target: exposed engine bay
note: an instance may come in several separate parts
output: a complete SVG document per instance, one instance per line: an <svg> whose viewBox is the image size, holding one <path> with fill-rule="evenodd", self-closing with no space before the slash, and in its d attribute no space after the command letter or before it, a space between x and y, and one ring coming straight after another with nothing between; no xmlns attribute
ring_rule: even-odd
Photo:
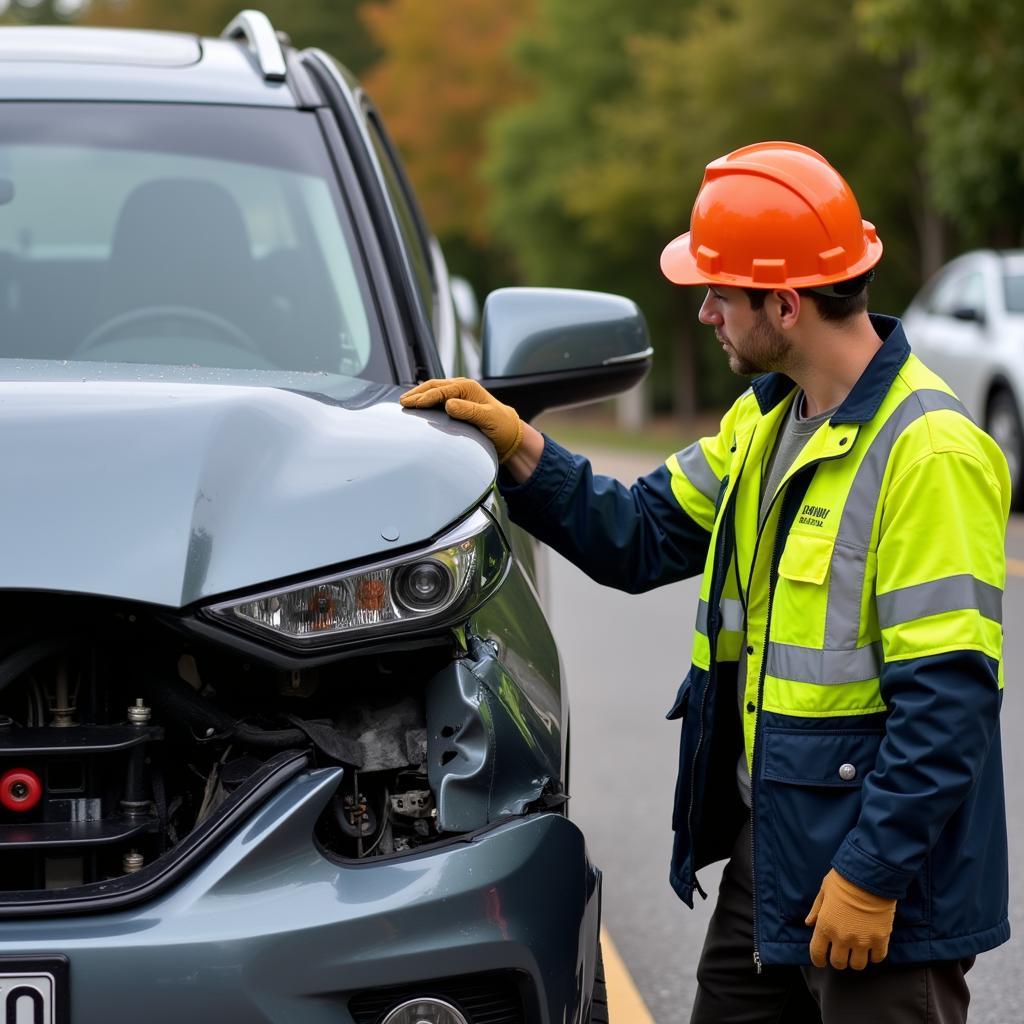
<svg viewBox="0 0 1024 1024"><path fill-rule="evenodd" d="M286 670L225 647L196 641L147 612L72 598L6 595L2 603L18 604L25 629L10 629L0 651L0 899L119 880L147 868L195 838L266 779L285 752L307 752L309 767L342 766L345 770L331 805L318 821L314 839L325 856L349 860L404 854L510 814L560 804L559 793L542 759L526 756L521 772L506 773L506 793L496 789L492 772L495 742L508 733L507 747L524 741L520 710L504 708L499 664L488 644L476 640L460 652L453 643L351 657L301 670ZM74 622L74 635L39 635L46 622Z"/></svg>

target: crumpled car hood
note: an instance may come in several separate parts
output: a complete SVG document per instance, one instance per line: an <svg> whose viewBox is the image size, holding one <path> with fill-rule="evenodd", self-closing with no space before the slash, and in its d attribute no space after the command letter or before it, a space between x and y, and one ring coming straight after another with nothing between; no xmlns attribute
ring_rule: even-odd
<svg viewBox="0 0 1024 1024"><path fill-rule="evenodd" d="M7 381L0 381L0 544L0 588L96 594L176 607L345 563L381 557L429 540L477 504L494 482L495 462L492 449L474 429L453 422L441 412L405 411L396 402L403 388L361 384L342 400L279 388L149 381Z"/></svg>

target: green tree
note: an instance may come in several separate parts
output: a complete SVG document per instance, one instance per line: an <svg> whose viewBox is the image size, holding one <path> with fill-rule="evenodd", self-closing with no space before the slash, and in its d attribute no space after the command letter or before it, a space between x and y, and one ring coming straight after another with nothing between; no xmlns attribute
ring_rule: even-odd
<svg viewBox="0 0 1024 1024"><path fill-rule="evenodd" d="M636 67L628 47L629 40L642 33L664 33L676 28L686 7L675 0L650 0L643 4L626 4L618 0L592 0L584 5L572 0L540 0L538 21L523 36L515 52L533 87L532 98L495 119L491 132L491 146L485 171L495 190L490 213L497 237L511 249L527 283L603 289L623 293L638 301L647 314L657 343L676 299L657 279L657 255L665 239L653 231L644 234L636 218L629 226L630 234L620 244L595 247L590 218L574 206L576 175L596 162L606 150L601 123L604 106L635 88ZM660 346L656 373L664 377L668 347Z"/></svg>
<svg viewBox="0 0 1024 1024"><path fill-rule="evenodd" d="M867 218L877 223L887 251L874 291L874 306L899 311L921 279L921 240L934 216L924 203L912 121L897 74L859 44L849 11L836 4L809 5L802 0L700 0L680 19L622 35L615 59L619 72L617 86L588 94L585 118L575 109L560 118L559 127L569 138L541 160L549 175L537 178L531 155L542 141L551 145L551 115L539 109L540 99L501 124L494 169L503 188L497 213L532 279L558 275L564 283L615 286L643 301L656 338L675 358L659 360L654 389L660 405L671 399L680 413L691 412L697 383L701 405L716 405L732 396L743 384L730 377L708 331L695 325L697 290L675 288L658 278L657 257L666 241L686 228L705 164L715 157L749 142L778 138L800 141L823 152L851 182ZM573 252L559 260L558 235L569 236ZM533 219L550 223L533 230Z"/></svg>
<svg viewBox="0 0 1024 1024"><path fill-rule="evenodd" d="M924 155L935 204L956 223L963 244L1004 246L1024 244L1024 5L1018 0L858 0L857 13L875 50L905 72L906 89L915 102L924 141Z"/></svg>

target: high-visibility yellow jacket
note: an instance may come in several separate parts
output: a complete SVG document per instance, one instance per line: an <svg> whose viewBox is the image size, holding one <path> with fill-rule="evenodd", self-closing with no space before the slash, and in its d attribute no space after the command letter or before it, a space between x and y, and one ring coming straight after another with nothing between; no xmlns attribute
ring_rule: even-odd
<svg viewBox="0 0 1024 1024"><path fill-rule="evenodd" d="M1005 574L1004 538L1011 489L1005 459L991 438L973 423L948 386L912 355L898 320L871 318L884 343L843 404L814 434L780 483L762 523L758 522L764 471L796 387L778 373L759 378L725 415L719 433L689 446L628 489L591 473L589 463L548 441L536 473L525 485L501 484L514 520L558 549L598 580L634 592L704 571L690 667L668 717L683 720L673 825L676 835L670 881L690 906L698 868L727 855L745 814L735 781L738 756L745 749L752 786L755 960L767 963L807 963L810 931L802 922L830 865L868 891L899 900L889 956L895 962L967 957L1008 939L1006 831L998 718L1003 683L1001 605ZM738 661L746 647L743 711L738 711Z"/></svg>

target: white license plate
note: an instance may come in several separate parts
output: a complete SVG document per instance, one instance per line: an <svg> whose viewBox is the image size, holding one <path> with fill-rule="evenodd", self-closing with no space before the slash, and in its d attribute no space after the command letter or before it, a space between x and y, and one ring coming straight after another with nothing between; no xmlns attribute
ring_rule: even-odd
<svg viewBox="0 0 1024 1024"><path fill-rule="evenodd" d="M0 957L0 1023L5 1024L68 1024L68 960L62 956L33 958Z"/></svg>

